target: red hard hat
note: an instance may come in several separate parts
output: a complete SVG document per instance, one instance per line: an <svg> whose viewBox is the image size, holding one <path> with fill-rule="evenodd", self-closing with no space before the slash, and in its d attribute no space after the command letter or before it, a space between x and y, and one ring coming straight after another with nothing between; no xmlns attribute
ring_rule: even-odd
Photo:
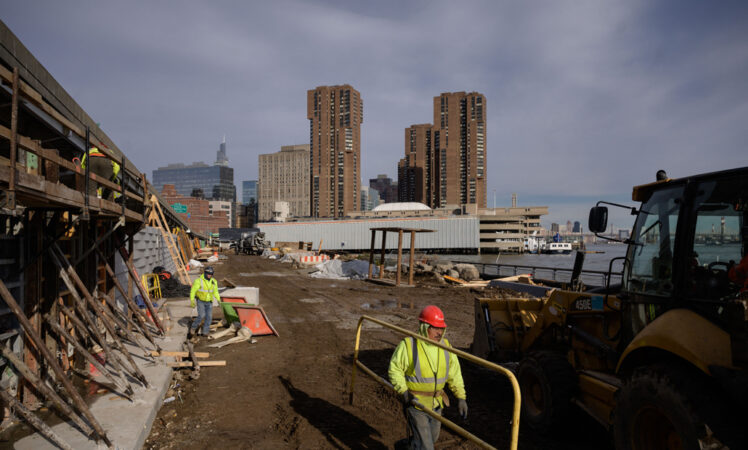
<svg viewBox="0 0 748 450"><path fill-rule="evenodd" d="M433 305L429 305L424 307L419 316L419 321L424 322L432 326L439 328L446 328L446 324L444 320L444 315L441 309Z"/></svg>

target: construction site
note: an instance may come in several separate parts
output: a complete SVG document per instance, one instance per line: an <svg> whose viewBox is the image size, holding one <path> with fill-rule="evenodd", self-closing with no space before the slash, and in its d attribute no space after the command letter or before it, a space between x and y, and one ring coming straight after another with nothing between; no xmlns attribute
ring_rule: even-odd
<svg viewBox="0 0 748 450"><path fill-rule="evenodd" d="M746 449L745 419L748 400L748 280L735 269L748 261L748 167L671 180L663 170L653 183L633 187L636 223L616 272L613 259L598 285L585 278L584 252L578 252L566 275L544 279L535 268L516 266L512 275L481 272L471 264L453 264L419 252L432 234L456 240L461 231L402 227L406 222L358 231L357 254L322 253L291 235L264 248L224 251L190 229L146 177L10 31L0 22L0 411L0 448L32 449L163 448L404 448L409 431L404 410L417 409L442 424L435 448L586 449ZM469 409L459 413L456 393L435 384L440 368L433 369L434 391L424 395L446 399L440 413L394 391L388 372L394 349L407 337L458 356ZM189 289L210 265L218 289L209 336L187 335L196 320ZM420 315L429 304L440 307L447 327L436 325L449 341L418 334ZM589 212L590 232L604 233L611 203L601 202ZM722 234L700 232L721 218Z"/></svg>

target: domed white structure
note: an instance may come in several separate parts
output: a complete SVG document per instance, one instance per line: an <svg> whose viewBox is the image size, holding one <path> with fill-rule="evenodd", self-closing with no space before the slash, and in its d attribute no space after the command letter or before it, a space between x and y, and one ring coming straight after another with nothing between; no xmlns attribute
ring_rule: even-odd
<svg viewBox="0 0 748 450"><path fill-rule="evenodd" d="M419 202L395 202L393 203L387 203L381 204L372 209L373 212L383 212L406 211L431 211L431 208L424 204Z"/></svg>

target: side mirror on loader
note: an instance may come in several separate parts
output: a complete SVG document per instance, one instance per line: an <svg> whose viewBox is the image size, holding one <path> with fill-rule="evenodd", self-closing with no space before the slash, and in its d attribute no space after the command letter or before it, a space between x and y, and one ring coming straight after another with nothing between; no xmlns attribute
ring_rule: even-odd
<svg viewBox="0 0 748 450"><path fill-rule="evenodd" d="M596 206L590 209L588 224L588 230L594 233L601 233L605 231L607 227L608 211L607 207L601 206Z"/></svg>

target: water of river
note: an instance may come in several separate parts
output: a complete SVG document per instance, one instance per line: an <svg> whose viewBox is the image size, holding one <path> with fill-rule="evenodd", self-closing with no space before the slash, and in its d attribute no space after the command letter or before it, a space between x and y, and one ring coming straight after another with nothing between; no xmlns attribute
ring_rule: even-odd
<svg viewBox="0 0 748 450"><path fill-rule="evenodd" d="M547 254L508 254L454 255L440 255L441 259L474 263L538 266L572 269L574 264L575 252L567 255ZM622 244L592 244L587 246L584 268L585 270L608 271L610 259L625 256L627 246ZM619 272L622 266L619 260L613 266L613 272Z"/></svg>

